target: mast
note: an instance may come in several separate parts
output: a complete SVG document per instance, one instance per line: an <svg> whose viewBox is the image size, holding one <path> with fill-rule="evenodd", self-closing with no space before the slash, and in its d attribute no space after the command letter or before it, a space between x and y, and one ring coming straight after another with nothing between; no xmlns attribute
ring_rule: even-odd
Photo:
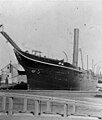
<svg viewBox="0 0 102 120"><path fill-rule="evenodd" d="M77 28L75 29L74 30L74 41L73 54L73 65L77 67L78 67L78 49L79 35L79 29Z"/></svg>
<svg viewBox="0 0 102 120"><path fill-rule="evenodd" d="M88 69L88 54L87 56L87 71Z"/></svg>
<svg viewBox="0 0 102 120"><path fill-rule="evenodd" d="M80 50L81 57L82 69L84 69L83 58L82 49L80 47L79 51Z"/></svg>

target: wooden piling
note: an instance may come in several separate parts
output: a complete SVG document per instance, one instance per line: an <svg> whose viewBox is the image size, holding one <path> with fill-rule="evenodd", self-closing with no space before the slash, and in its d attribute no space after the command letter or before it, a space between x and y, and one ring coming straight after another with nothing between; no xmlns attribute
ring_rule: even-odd
<svg viewBox="0 0 102 120"><path fill-rule="evenodd" d="M35 100L35 114L37 117L40 113L39 107L40 109L39 102L40 104L39 100Z"/></svg>
<svg viewBox="0 0 102 120"><path fill-rule="evenodd" d="M9 97L9 105L8 114L11 115L13 114L13 97Z"/></svg>
<svg viewBox="0 0 102 120"><path fill-rule="evenodd" d="M47 112L51 112L51 102L49 101L47 101Z"/></svg>
<svg viewBox="0 0 102 120"><path fill-rule="evenodd" d="M64 117L67 117L68 115L68 104L64 104Z"/></svg>
<svg viewBox="0 0 102 120"><path fill-rule="evenodd" d="M76 105L74 103L72 106L72 113L70 114L75 114L76 110Z"/></svg>
<svg viewBox="0 0 102 120"><path fill-rule="evenodd" d="M23 112L27 112L27 98L25 96L24 101L24 103Z"/></svg>
<svg viewBox="0 0 102 120"><path fill-rule="evenodd" d="M6 107L6 96L3 96L2 99L2 111L4 111L5 113Z"/></svg>

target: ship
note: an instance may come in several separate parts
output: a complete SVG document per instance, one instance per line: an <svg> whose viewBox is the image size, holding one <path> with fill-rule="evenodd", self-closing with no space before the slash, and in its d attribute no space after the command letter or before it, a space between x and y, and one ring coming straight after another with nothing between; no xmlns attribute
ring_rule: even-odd
<svg viewBox="0 0 102 120"><path fill-rule="evenodd" d="M59 59L55 59L44 56L41 55L41 51L33 50L34 53L33 54L28 52L29 51L23 51L11 38L4 30L3 28L0 32L7 41L13 46L15 55L20 65L24 68L26 76L27 76L27 88L30 90L71 90L80 91L78 90L85 91L90 91L96 90L96 88L98 80L94 73L90 70L86 70L79 67L78 66L78 53L79 47L78 49L79 37L79 30L80 29L76 28L74 30L74 36L73 55L73 62L72 64L68 62L64 61L64 59L60 60ZM2 26L2 25L0 26L1 28Z"/></svg>

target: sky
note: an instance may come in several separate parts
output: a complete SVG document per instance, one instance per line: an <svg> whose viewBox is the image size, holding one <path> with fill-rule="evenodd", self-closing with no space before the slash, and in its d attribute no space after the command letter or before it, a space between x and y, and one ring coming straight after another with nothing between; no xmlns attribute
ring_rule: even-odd
<svg viewBox="0 0 102 120"><path fill-rule="evenodd" d="M79 48L81 48L83 57L84 67L86 70L87 62L87 56L88 54L89 68L92 68L92 58L94 61L94 66L98 69L102 67L102 1L100 0L0 0L0 24L4 24L4 30L14 41L22 50L30 50L28 51L35 50L39 50L46 54L46 56L52 57L56 59L66 59L64 52L67 54L68 58L68 62L72 63L73 53L73 45L74 33L74 29L77 28L79 29ZM11 59L12 63L17 63L17 60L15 56L13 51L13 47L8 43L7 43L5 39L1 34L0 37L0 69L2 68L10 62ZM81 68L81 60L80 51L79 54L79 65Z"/></svg>

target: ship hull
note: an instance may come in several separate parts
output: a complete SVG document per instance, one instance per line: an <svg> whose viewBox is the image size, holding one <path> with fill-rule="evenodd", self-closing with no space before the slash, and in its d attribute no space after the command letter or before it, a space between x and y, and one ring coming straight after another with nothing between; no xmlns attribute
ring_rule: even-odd
<svg viewBox="0 0 102 120"><path fill-rule="evenodd" d="M84 73L76 69L75 67L68 63L63 63L66 65L59 65L59 61L55 60L55 61L49 59L43 58L37 56L31 55L31 54L20 51L14 50L15 54L19 62L23 67L25 70L27 77L28 90L29 89L34 90L38 89L39 90L43 89L41 90L82 90L87 91L92 90L96 90L97 79L96 77L91 75L91 74Z"/></svg>
<svg viewBox="0 0 102 120"><path fill-rule="evenodd" d="M32 90L36 89L59 90L85 90L83 91L90 90L95 90L96 88L97 82L98 80L96 76L90 71L84 71L78 69L80 68L77 68L78 64L78 47L79 31L80 30L76 29L74 31L74 44L73 61L73 65L62 60L58 60L44 57L30 54L22 51L10 37L3 31L0 32L9 42L14 48L14 51L19 63L20 63L25 70L26 76L27 74L27 79L28 89L32 89Z"/></svg>

